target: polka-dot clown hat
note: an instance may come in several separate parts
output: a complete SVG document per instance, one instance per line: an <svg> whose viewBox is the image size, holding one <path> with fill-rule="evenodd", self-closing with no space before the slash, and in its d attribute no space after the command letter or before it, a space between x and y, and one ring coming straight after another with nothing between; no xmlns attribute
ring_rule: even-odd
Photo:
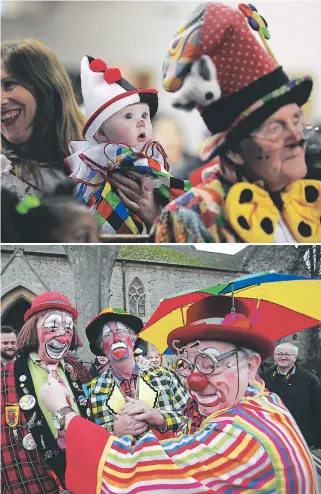
<svg viewBox="0 0 321 494"><path fill-rule="evenodd" d="M182 26L171 43L163 68L163 85L165 90L176 93L174 106L190 109L197 106L205 123L212 134L227 132L216 148L222 148L223 143L233 137L239 139L247 135L277 110L288 103L297 103L300 107L307 101L312 89L312 79L308 76L290 80L275 59L265 40L270 37L266 22L252 5L241 4L238 9L218 3L209 3L201 6L194 12L190 20ZM259 33L263 42L256 38L250 26Z"/></svg>
<svg viewBox="0 0 321 494"><path fill-rule="evenodd" d="M88 119L83 130L83 137L91 144L98 144L94 136L104 122L114 114L132 104L143 102L149 104L151 119L155 116L158 106L158 98L156 89L137 89L121 76L121 71L117 68L107 67L107 64L102 60L86 56L82 58L81 67L81 85L86 115Z"/></svg>

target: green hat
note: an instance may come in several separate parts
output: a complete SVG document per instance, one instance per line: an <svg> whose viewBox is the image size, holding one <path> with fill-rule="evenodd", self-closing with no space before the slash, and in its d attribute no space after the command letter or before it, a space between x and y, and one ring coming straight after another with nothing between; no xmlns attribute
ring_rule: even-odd
<svg viewBox="0 0 321 494"><path fill-rule="evenodd" d="M101 311L87 326L85 330L86 334L92 353L98 356L104 356L104 353L100 349L97 344L97 340L99 333L103 327L105 323L111 320L117 320L123 322L131 328L136 334L142 329L144 325L141 319L137 316L128 313L122 309L109 307Z"/></svg>

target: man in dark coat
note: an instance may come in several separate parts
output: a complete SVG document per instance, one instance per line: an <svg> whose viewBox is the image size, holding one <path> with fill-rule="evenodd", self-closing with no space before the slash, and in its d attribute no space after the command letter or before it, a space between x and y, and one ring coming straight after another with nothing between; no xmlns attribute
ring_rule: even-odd
<svg viewBox="0 0 321 494"><path fill-rule="evenodd" d="M295 419L309 447L321 448L321 384L317 377L312 373L297 366L298 348L291 343L287 342L276 346L274 356L275 364L269 367L261 376L265 383L267 389L279 395Z"/></svg>

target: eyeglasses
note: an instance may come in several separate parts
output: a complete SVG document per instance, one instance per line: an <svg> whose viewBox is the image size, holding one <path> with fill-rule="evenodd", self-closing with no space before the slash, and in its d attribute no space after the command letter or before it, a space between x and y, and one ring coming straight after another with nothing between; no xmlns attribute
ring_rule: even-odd
<svg viewBox="0 0 321 494"><path fill-rule="evenodd" d="M295 116L292 120L290 129L287 123L282 121L275 121L264 127L260 130L251 133L251 136L259 140L276 141L287 136L291 132L302 133L303 138L303 133L306 127L304 120L303 114Z"/></svg>
<svg viewBox="0 0 321 494"><path fill-rule="evenodd" d="M195 357L193 363L183 358L178 360L176 364L176 368L179 374L186 378L190 376L192 372L196 369L200 372L206 375L217 375L221 373L226 369L226 365L220 363L220 361L226 358L238 353L241 349L237 348L233 350L220 355L218 358L205 351L203 352L198 352Z"/></svg>
<svg viewBox="0 0 321 494"><path fill-rule="evenodd" d="M296 355L287 353L276 353L275 356L280 357L284 357L282 356L286 357L290 357L292 356L296 357Z"/></svg>
<svg viewBox="0 0 321 494"><path fill-rule="evenodd" d="M121 336L129 334L129 330L124 328L120 328L115 331L115 333L119 336ZM111 331L107 333L105 331L103 334L103 338L108 340L113 338L114 332L111 332Z"/></svg>

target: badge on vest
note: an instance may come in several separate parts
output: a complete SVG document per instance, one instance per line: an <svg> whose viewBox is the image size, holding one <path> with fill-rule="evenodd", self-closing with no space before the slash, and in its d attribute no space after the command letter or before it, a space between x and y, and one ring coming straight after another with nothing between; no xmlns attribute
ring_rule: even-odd
<svg viewBox="0 0 321 494"><path fill-rule="evenodd" d="M24 410L28 410L32 409L35 405L36 404L36 400L34 396L29 394L26 395L20 398L19 403L21 409Z"/></svg>
<svg viewBox="0 0 321 494"><path fill-rule="evenodd" d="M19 405L6 405L5 408L5 416L6 422L9 427L15 427L18 425L19 419Z"/></svg>
<svg viewBox="0 0 321 494"><path fill-rule="evenodd" d="M31 451L37 448L37 445L31 433L28 433L23 439L22 444L24 448L25 449Z"/></svg>

